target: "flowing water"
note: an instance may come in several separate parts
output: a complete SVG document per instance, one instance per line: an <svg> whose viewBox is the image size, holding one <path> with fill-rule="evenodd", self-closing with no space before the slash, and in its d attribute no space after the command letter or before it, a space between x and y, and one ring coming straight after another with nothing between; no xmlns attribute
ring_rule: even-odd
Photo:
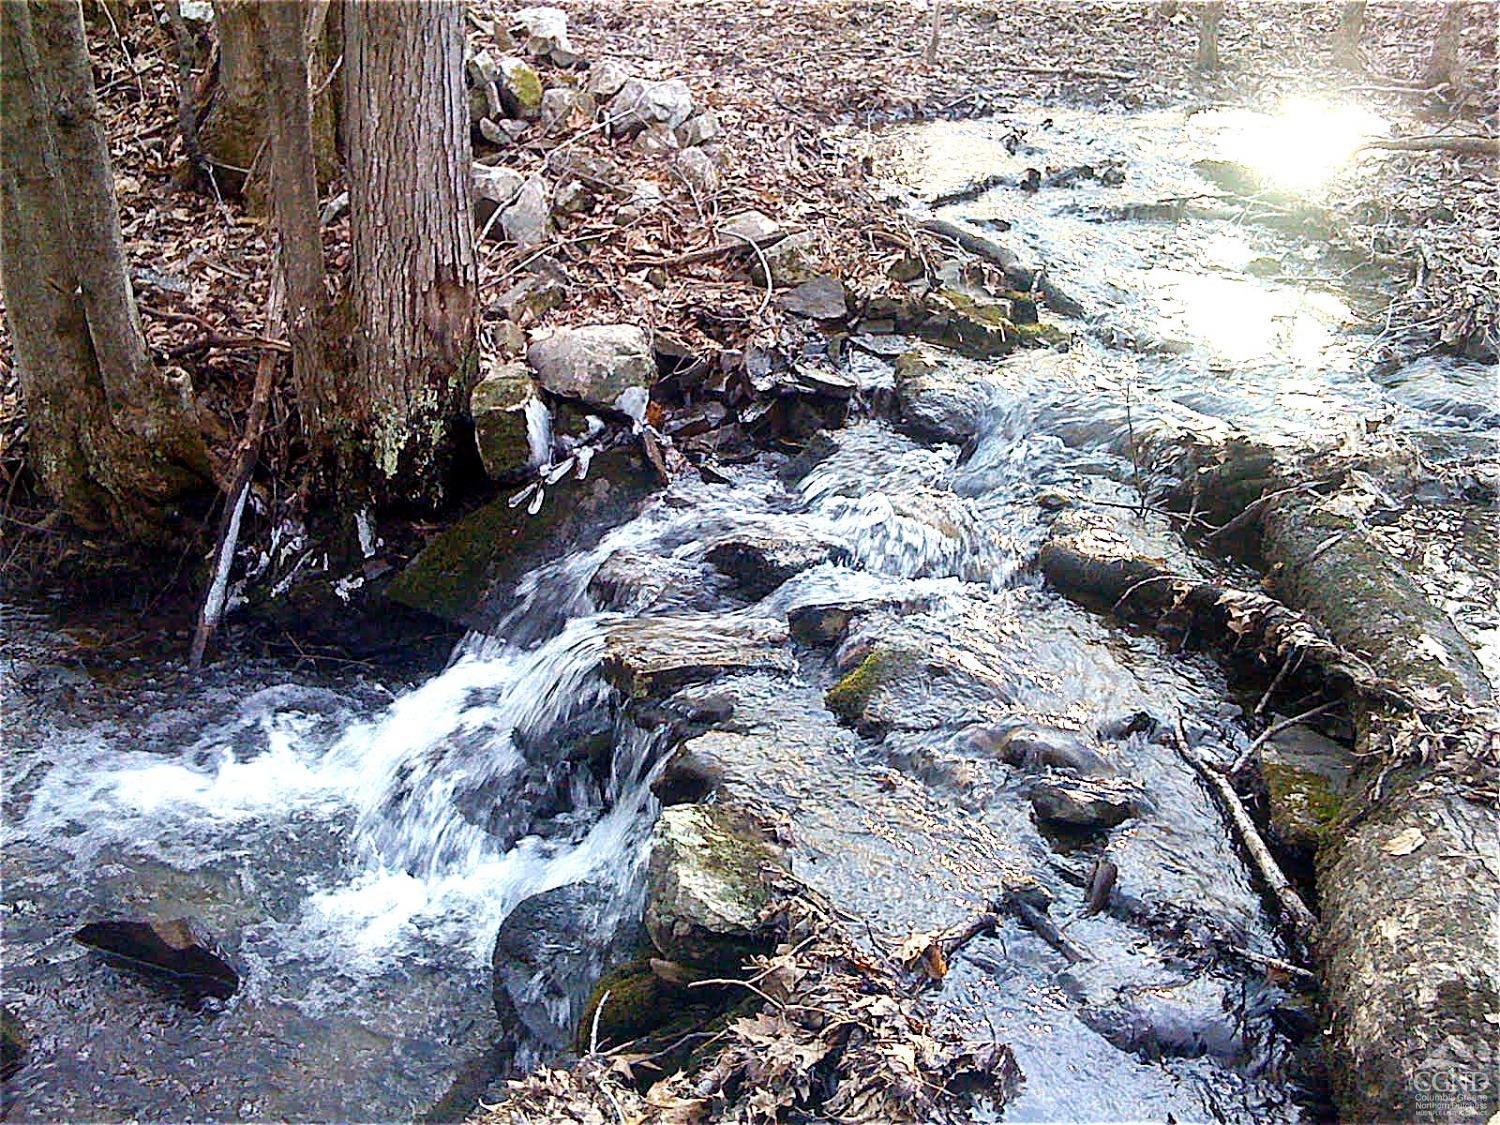
<svg viewBox="0 0 1500 1125"><path fill-rule="evenodd" d="M1187 118L1053 115L1013 154L999 125L937 126L901 137L916 196L941 194L974 172L1020 178L1026 166L1117 162L1126 181L1020 193L1008 180L948 211L981 229L1000 229L1096 317L1066 353L1028 352L993 363L941 360L983 392L982 422L968 447L922 445L877 419L858 422L796 460L767 455L722 485L683 480L652 499L634 520L574 546L497 596L496 627L462 641L445 671L400 695L360 678L295 678L271 664L218 668L195 680L171 665L125 667L108 683L65 666L43 615L5 614L4 1000L33 1031L30 1064L6 1089L11 1119L402 1119L438 1103L466 1070L492 1078L503 1054L537 1057L516 1028L500 1028L491 1001L490 953L499 923L530 894L582 881L602 891L604 930L640 909L643 854L656 807L647 785L665 752L665 731L638 728L599 670L610 629L635 616L691 611L778 621L800 604L896 603L859 624L872 640L936 652L964 673L915 684L879 740L836 725L821 699L838 675L825 652L797 647L795 673L743 672L714 685L732 698L746 776L791 825L795 871L888 941L958 920L1010 877L1036 877L1092 961L1070 968L1033 935L1013 925L957 961L940 997L945 1018L1013 1044L1026 1079L1006 1119L1298 1119L1320 1112L1317 1085L1298 1085L1295 998L1257 972L1203 953L1228 943L1268 957L1286 953L1217 812L1166 740L1119 722L1134 713L1183 718L1203 754L1227 758L1245 743L1240 699L1213 663L1122 630L1050 593L1027 568L1051 519L1034 501L1040 488L1065 486L1084 504L1133 506L1142 468L1129 457L1128 433L1233 424L1285 439L1358 433L1371 415L1458 459L1493 439L1496 414L1474 372L1453 363L1373 376L1350 295L1298 238L1219 217L1186 223L1132 217L1131 205L1185 193ZM970 724L1002 718L1097 731L1111 766L1145 793L1142 815L1101 841L1059 838L1036 827L1019 777L960 737ZM68 938L86 920L137 912L201 917L244 974L231 1001L190 1010L97 960ZM704 559L713 541L741 533L836 546L832 557L759 598L734 590ZM1100 853L1117 863L1126 911L1084 917L1076 876ZM1244 273L1258 256L1321 274L1316 286ZM650 561L605 598L590 583L607 560ZM1130 530L1145 550L1182 553L1150 515ZM1479 587L1459 606L1476 638L1491 628ZM944 186L948 152L961 150L970 166ZM855 365L888 380L886 360L862 352Z"/></svg>

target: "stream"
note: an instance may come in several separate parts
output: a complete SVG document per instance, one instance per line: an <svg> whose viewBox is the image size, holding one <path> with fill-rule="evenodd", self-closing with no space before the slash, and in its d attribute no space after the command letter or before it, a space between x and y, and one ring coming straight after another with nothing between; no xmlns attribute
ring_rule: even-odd
<svg viewBox="0 0 1500 1125"><path fill-rule="evenodd" d="M1289 954L1211 800L1167 740L1130 716L1182 720L1202 755L1227 761L1246 745L1247 698L1208 656L1178 652L1063 600L1028 568L1054 517L1036 496L1065 489L1072 505L1134 508L1143 467L1131 459L1131 434L1234 426L1274 442L1351 441L1378 431L1436 465L1462 466L1492 453L1499 418L1490 370L1444 358L1395 369L1368 358L1387 294L1318 243L1234 213L1162 215L1160 199L1219 192L1191 166L1265 124L1221 113L1105 115L1045 109L998 121L904 127L876 139L896 191L918 210L983 178L988 189L934 211L1006 242L1087 311L1068 350L1029 349L987 362L926 350L965 395L973 433L966 442L925 443L876 416L855 421L796 456L767 453L720 485L685 479L658 493L629 522L591 534L495 597L494 627L463 639L443 672L400 695L361 675L292 675L274 663L218 665L196 678L166 659L91 677L66 663L46 606L2 609L5 1000L34 1038L27 1067L5 1087L9 1120L401 1120L486 1086L511 1054L528 1063L545 1053L516 1028L500 1029L491 996L491 955L500 922L530 895L583 881L599 891L598 941L638 910L667 730L639 727L599 667L612 629L643 615L780 622L802 605L870 605L854 639L936 653L956 674L923 677L893 697L881 735L840 727L822 700L841 673L826 650L794 644L792 671L743 669L710 685L731 703L743 774L792 827L792 870L889 944L961 920L1009 874L1035 877L1091 960L1074 967L1013 921L957 959L938 999L944 1018L1011 1044L1024 1078L1005 1120L1322 1118L1329 1111L1308 1048L1306 1004L1263 972L1204 952L1228 944L1268 958ZM1114 770L1144 794L1138 816L1101 837L1040 829L1019 776L971 736L995 722L1046 724L1089 734ZM242 973L233 999L189 1009L71 942L84 921L139 913L200 918ZM1422 511L1450 531L1422 563L1456 622L1483 653L1496 655L1492 531L1464 496L1432 486ZM731 583L705 559L713 543L745 535L835 548L768 592ZM915 342L857 336L848 364L871 400L892 386L892 359ZM1077 877L1099 855L1114 861L1130 911L1085 915ZM1172 558L1187 551L1166 520L1150 513L1127 523L1142 550ZM1088 165L1096 176L1048 187L1046 173ZM1045 173L1036 192L1021 189L1030 166Z"/></svg>

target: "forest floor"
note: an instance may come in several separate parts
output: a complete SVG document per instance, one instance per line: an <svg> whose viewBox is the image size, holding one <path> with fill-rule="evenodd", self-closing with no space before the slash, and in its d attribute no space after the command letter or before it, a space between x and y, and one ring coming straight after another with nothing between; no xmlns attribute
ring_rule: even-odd
<svg viewBox="0 0 1500 1125"><path fill-rule="evenodd" d="M784 315L743 267L717 258L650 268L716 244L718 219L751 207L814 236L818 260L858 298L886 286L890 266L917 242L936 254L954 253L906 226L871 175L860 141L864 129L903 121L997 115L1022 102L1118 109L1239 105L1269 109L1296 95L1357 102L1387 119L1393 136L1496 133L1497 87L1494 5L1474 5L1455 84L1416 90L1441 16L1441 5L1370 4L1361 45L1362 70L1341 69L1334 57L1338 4L1280 7L1230 3L1220 30L1222 70L1205 76L1193 68L1198 22L1190 9L1168 17L1155 5L945 3L933 58L931 11L924 5L866 0L746 5L734 1L579 0L566 5L574 43L586 60L618 59L645 77L680 77L721 120L717 186L709 193L667 183L668 205L621 229L605 207L560 226L549 248L575 274L576 298L535 318L540 323L629 320L675 337L698 355L750 346L796 349ZM281 330L261 322L270 263L261 219L239 200L217 200L183 187L177 72L169 31L146 5L124 22L91 27L98 85L113 146L124 232L148 340L163 364L183 368L221 424L225 454L242 428L259 347ZM1366 151L1328 187L1325 200L1331 237L1408 280L1409 288L1390 308L1385 341L1406 356L1441 347L1492 359L1497 336L1496 283L1500 276L1494 160L1481 154ZM5 566L55 534L25 468L26 423L8 343L0 327L0 496L5 497ZM271 508L284 505L304 488L291 405L280 395L272 410L259 487ZM481 292L488 305L537 254L488 242L481 250ZM511 148L501 158L525 171L551 159L558 147L608 147L596 130L582 127L575 136ZM347 223L333 222L325 233L334 272L346 262ZM472 6L476 39L505 6L485 0ZM57 536L59 552L41 551L53 570L76 548Z"/></svg>

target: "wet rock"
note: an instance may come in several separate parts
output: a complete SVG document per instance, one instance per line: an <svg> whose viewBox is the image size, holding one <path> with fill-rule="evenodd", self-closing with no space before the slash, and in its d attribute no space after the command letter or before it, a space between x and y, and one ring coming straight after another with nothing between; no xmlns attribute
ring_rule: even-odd
<svg viewBox="0 0 1500 1125"><path fill-rule="evenodd" d="M1237 1005L1225 982L1206 974L1183 980L1158 967L1154 973L1145 966L1086 963L1068 969L1058 977L1065 992L1081 1005L1079 1016L1085 1024L1116 1046L1152 1062L1165 1057L1211 1057L1232 1061L1243 1053L1244 1043L1236 1013Z"/></svg>
<svg viewBox="0 0 1500 1125"><path fill-rule="evenodd" d="M528 432L528 407L535 412L537 397L529 369L524 363L512 362L497 366L483 377L471 393L470 404L478 450L488 475L495 480L513 479L533 463Z"/></svg>
<svg viewBox="0 0 1500 1125"><path fill-rule="evenodd" d="M477 163L472 168L476 222L482 229L486 224L490 225L490 237L499 238L502 233L497 225L489 223L496 211L510 205L520 193L526 181L524 176L512 169Z"/></svg>
<svg viewBox="0 0 1500 1125"><path fill-rule="evenodd" d="M1133 788L1120 783L1074 778L1061 775L1052 775L1032 782L1028 789L1028 797L1038 820L1047 823L1093 831L1113 828L1138 814L1139 795Z"/></svg>
<svg viewBox="0 0 1500 1125"><path fill-rule="evenodd" d="M746 745L751 742L750 736L724 731L711 731L696 738L687 740L676 749L651 790L664 805L686 804L702 802L718 791L734 770L735 763L746 759Z"/></svg>
<svg viewBox="0 0 1500 1125"><path fill-rule="evenodd" d="M649 609L670 609L680 611L709 611L714 607L717 595L706 581L701 567L685 560L623 550L612 553L600 566L589 585L589 594L601 608L631 612L639 612Z"/></svg>
<svg viewBox="0 0 1500 1125"><path fill-rule="evenodd" d="M895 367L895 382L899 416L902 427L921 440L962 444L979 432L990 401L985 385L971 373L946 366L924 352L908 351L898 358Z"/></svg>
<svg viewBox="0 0 1500 1125"><path fill-rule="evenodd" d="M29 1040L23 1024L8 1008L0 1006L0 1081L9 1080L23 1067L29 1047Z"/></svg>
<svg viewBox="0 0 1500 1125"><path fill-rule="evenodd" d="M1268 814L1274 839L1304 863L1312 860L1332 823L1337 819L1348 791L1354 758L1345 748L1307 728L1293 727L1279 733L1259 749L1259 761L1266 788Z"/></svg>
<svg viewBox="0 0 1500 1125"><path fill-rule="evenodd" d="M772 284L778 288L802 285L820 276L820 267L815 254L815 243L810 233L800 232L788 236L763 249L760 255L754 256L751 263L751 279L760 286L767 285L766 270L768 266Z"/></svg>
<svg viewBox="0 0 1500 1125"><path fill-rule="evenodd" d="M538 331L527 351L527 359L539 384L551 394L580 401L602 409L622 411L621 400L627 393L646 393L657 376L656 362L646 334L638 327L621 323Z"/></svg>
<svg viewBox="0 0 1500 1125"><path fill-rule="evenodd" d="M507 240L523 248L531 248L546 243L551 235L550 212L545 181L539 177L533 177L525 181L512 203L500 213L500 226Z"/></svg>
<svg viewBox="0 0 1500 1125"><path fill-rule="evenodd" d="M844 639L853 617L883 603L878 601L851 603L842 601L833 603L815 603L796 606L788 611L788 624L792 636L806 644L827 647L837 644Z"/></svg>
<svg viewBox="0 0 1500 1125"><path fill-rule="evenodd" d="M842 319L848 313L846 297L842 283L836 278L829 275L821 275L795 287L777 298L778 304L787 312L822 320Z"/></svg>
<svg viewBox="0 0 1500 1125"><path fill-rule="evenodd" d="M780 851L739 824L724 806L678 805L662 810L653 834L647 878L648 885L645 924L652 941L663 956L679 963L736 972L747 957L768 950L768 939L760 917L769 897L762 871L783 866Z"/></svg>
<svg viewBox="0 0 1500 1125"><path fill-rule="evenodd" d="M728 409L722 403L711 400L688 409L675 413L664 426L667 435L676 438L691 438L709 432L724 424L728 417Z"/></svg>
<svg viewBox="0 0 1500 1125"><path fill-rule="evenodd" d="M878 733L890 725L890 710L900 710L899 703L893 708L881 708L882 699L891 694L891 689L905 680L914 679L922 668L922 659L919 653L895 647L877 647L867 655L832 688L825 695L825 705L840 721L865 733Z"/></svg>
<svg viewBox="0 0 1500 1125"><path fill-rule="evenodd" d="M691 117L676 129L677 142L684 148L702 145L718 137L721 131L717 115L710 110L706 110Z"/></svg>
<svg viewBox="0 0 1500 1125"><path fill-rule="evenodd" d="M636 76L626 80L608 103L607 113L616 134L629 137L656 122L674 130L688 120L695 108L691 91L681 79L649 81Z"/></svg>
<svg viewBox="0 0 1500 1125"><path fill-rule="evenodd" d="M548 59L560 67L574 66L579 57L568 39L566 14L562 9L548 6L537 6L516 11L510 18L510 31L528 56Z"/></svg>
<svg viewBox="0 0 1500 1125"><path fill-rule="evenodd" d="M1009 306L1002 302L981 302L955 289L945 287L929 295L927 301L930 316L921 324L920 333L923 337L966 354L988 357L1005 354L1013 349L1019 341L1019 334L1009 316Z"/></svg>
<svg viewBox="0 0 1500 1125"><path fill-rule="evenodd" d="M795 575L822 563L847 557L847 552L827 541L793 541L776 536L744 532L721 540L711 546L706 555L706 562L733 580L737 588L746 596L753 599L764 597Z"/></svg>
<svg viewBox="0 0 1500 1125"><path fill-rule="evenodd" d="M523 60L515 57L504 57L499 62L499 79L497 84L502 105L506 113L512 117L532 121L539 115L543 93L543 85L535 69Z"/></svg>
<svg viewBox="0 0 1500 1125"><path fill-rule="evenodd" d="M620 924L611 893L591 883L573 883L525 898L504 920L498 930L492 957L494 1003L502 1022L517 1019L549 1049L568 1047L592 986L608 966L627 960L646 938L639 925Z"/></svg>
<svg viewBox="0 0 1500 1125"><path fill-rule="evenodd" d="M170 920L134 921L107 921L88 924L74 934L74 941L99 951L120 964L169 981L193 1000L209 997L227 1001L239 987L239 974L216 947L212 940L192 918L179 918Z"/></svg>
<svg viewBox="0 0 1500 1125"><path fill-rule="evenodd" d="M727 671L764 670L790 673L795 665L783 646L788 637L784 625L776 621L726 619L711 614L660 615L618 623L610 628L604 660L605 675L618 689L635 698L662 697L687 684L701 682Z"/></svg>
<svg viewBox="0 0 1500 1125"><path fill-rule="evenodd" d="M616 95L631 76L629 68L624 64L616 60L604 60L590 68L585 85L585 91L602 100L611 98Z"/></svg>
<svg viewBox="0 0 1500 1125"><path fill-rule="evenodd" d="M1060 769L1070 770L1082 777L1110 776L1116 771L1112 763L1081 734L1057 728L1029 724L999 723L971 727L963 733L962 740L971 752L996 755L1011 766L1024 770Z"/></svg>
<svg viewBox="0 0 1500 1125"><path fill-rule="evenodd" d="M1034 498L1034 502L1037 506L1045 511L1058 511L1071 506L1076 502L1075 497L1065 490L1056 488L1049 488L1038 491Z"/></svg>

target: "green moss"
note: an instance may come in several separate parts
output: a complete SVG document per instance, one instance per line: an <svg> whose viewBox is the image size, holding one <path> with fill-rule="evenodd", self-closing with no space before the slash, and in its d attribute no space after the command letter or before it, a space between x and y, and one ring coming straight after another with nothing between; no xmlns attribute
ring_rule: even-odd
<svg viewBox="0 0 1500 1125"><path fill-rule="evenodd" d="M1067 347L1071 342L1071 336L1063 329L1055 325L1036 322L1037 323L1015 324L1013 329L1022 344L1028 346L1040 346Z"/></svg>
<svg viewBox="0 0 1500 1125"><path fill-rule="evenodd" d="M581 1054L588 1052L594 1036L594 1020L598 1012L597 1042L600 1047L626 1042L651 1033L670 1024L677 1016L677 988L660 979L651 969L649 957L642 957L626 963L604 975L592 991L575 1034L575 1049Z"/></svg>
<svg viewBox="0 0 1500 1125"><path fill-rule="evenodd" d="M1290 845L1316 848L1338 817L1343 801L1333 790L1328 778L1311 770L1276 762L1265 762L1262 767L1267 787L1270 818L1278 834Z"/></svg>
<svg viewBox="0 0 1500 1125"><path fill-rule="evenodd" d="M912 671L916 657L911 653L885 648L877 648L825 694L825 706L843 722L858 726L867 724L869 707L879 691L899 677Z"/></svg>

